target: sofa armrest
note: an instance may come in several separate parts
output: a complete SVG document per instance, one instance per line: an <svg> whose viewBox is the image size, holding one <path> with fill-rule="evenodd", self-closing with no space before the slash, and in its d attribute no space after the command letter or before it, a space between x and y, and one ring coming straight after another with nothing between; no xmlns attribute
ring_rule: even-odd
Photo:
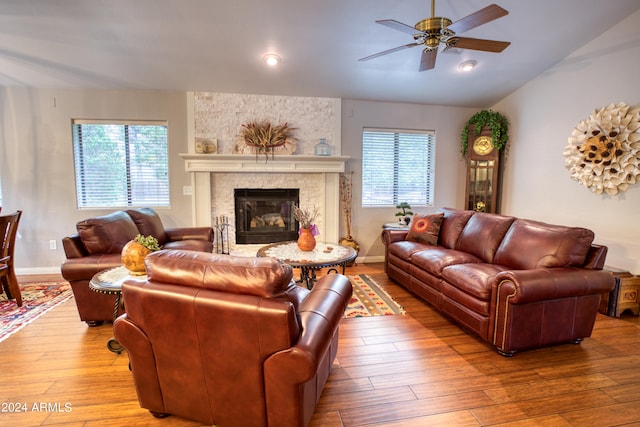
<svg viewBox="0 0 640 427"><path fill-rule="evenodd" d="M167 241L194 240L203 240L213 242L214 236L212 227L183 227L181 228L170 228L165 230Z"/></svg>
<svg viewBox="0 0 640 427"><path fill-rule="evenodd" d="M311 391L316 396L305 396L304 403L316 402L323 387L337 350L338 327L352 294L352 287L347 277L339 274L326 275L318 281L300 307L299 312L302 332L296 344L290 348L275 353L264 361L264 373L269 425L303 425L304 408L284 403L300 401L301 390Z"/></svg>
<svg viewBox="0 0 640 427"><path fill-rule="evenodd" d="M406 240L408 234L408 230L383 230L381 237L383 243L387 246L394 242Z"/></svg>
<svg viewBox="0 0 640 427"><path fill-rule="evenodd" d="M67 259L84 257L90 255L82 242L79 234L72 234L74 235L67 236L62 239L63 248Z"/></svg>
<svg viewBox="0 0 640 427"><path fill-rule="evenodd" d="M493 290L494 296L493 300L497 303L507 301L511 304L523 304L540 301L588 295L603 294L611 291L615 285L615 279L610 273L600 270L594 270L578 268L549 268L547 269L521 270L505 271L497 275Z"/></svg>
<svg viewBox="0 0 640 427"><path fill-rule="evenodd" d="M154 355L150 340L147 336L139 327L129 320L126 313L117 318L114 322L113 327L114 336L118 341L122 345L129 350L128 354L130 362L130 369L136 373L133 377L136 388L140 406L149 410L161 413L165 412L157 371Z"/></svg>
<svg viewBox="0 0 640 427"><path fill-rule="evenodd" d="M309 380L316 371L320 356L326 351L337 328L352 295L352 287L347 277L339 274L333 274L322 277L316 284L301 304L298 312L300 319L302 332L296 344L292 347L274 354L265 363L265 374L273 373L273 379L279 377L289 382L303 382Z"/></svg>
<svg viewBox="0 0 640 427"><path fill-rule="evenodd" d="M602 293L611 291L615 283L613 276L605 271L576 268L551 268L531 270L507 271L498 274L492 290L491 315L488 337L501 354L509 356L520 350L567 342L577 343L591 335Z"/></svg>

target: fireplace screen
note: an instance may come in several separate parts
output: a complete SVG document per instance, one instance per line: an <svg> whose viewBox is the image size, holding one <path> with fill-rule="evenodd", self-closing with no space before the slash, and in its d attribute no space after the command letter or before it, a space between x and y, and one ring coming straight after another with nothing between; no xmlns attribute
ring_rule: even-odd
<svg viewBox="0 0 640 427"><path fill-rule="evenodd" d="M293 214L293 204L299 204L299 189L234 189L235 207L236 235L236 244L269 243L294 240L298 239L298 225Z"/></svg>

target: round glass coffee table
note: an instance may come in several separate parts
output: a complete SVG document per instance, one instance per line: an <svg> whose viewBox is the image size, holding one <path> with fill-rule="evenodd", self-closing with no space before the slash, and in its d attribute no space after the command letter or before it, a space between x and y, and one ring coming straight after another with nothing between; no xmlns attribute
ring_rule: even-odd
<svg viewBox="0 0 640 427"><path fill-rule="evenodd" d="M321 242L317 242L314 251L303 251L299 249L295 240L290 242L281 242L268 245L258 250L257 256L262 257L272 257L280 260L294 268L299 268L301 271L300 278L297 282L302 283L309 289L311 289L316 280L316 271L320 269L329 267L328 273L338 272L337 267L341 267L341 273L344 274L347 265L353 262L357 258L357 253L352 247L338 244L330 244Z"/></svg>
<svg viewBox="0 0 640 427"><path fill-rule="evenodd" d="M131 275L129 271L124 266L114 267L102 271L93 276L89 283L90 289L95 292L116 296L113 313L113 320L117 319L120 308L123 308L122 295L122 286L125 280L131 279L145 281L147 275ZM114 353L120 354L125 348L114 338L111 338L107 343L107 348Z"/></svg>

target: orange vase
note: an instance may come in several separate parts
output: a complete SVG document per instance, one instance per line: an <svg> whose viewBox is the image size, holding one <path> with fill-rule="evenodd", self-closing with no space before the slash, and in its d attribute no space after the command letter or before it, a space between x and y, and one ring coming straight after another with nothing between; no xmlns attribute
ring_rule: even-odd
<svg viewBox="0 0 640 427"><path fill-rule="evenodd" d="M312 251L316 245L316 241L314 237L310 228L301 228L298 240L297 239L297 244L300 250L305 251Z"/></svg>
<svg viewBox="0 0 640 427"><path fill-rule="evenodd" d="M121 259L122 263L129 271L131 275L146 275L146 268L144 262L146 256L152 252L152 251L137 242L132 240L124 246L121 255Z"/></svg>

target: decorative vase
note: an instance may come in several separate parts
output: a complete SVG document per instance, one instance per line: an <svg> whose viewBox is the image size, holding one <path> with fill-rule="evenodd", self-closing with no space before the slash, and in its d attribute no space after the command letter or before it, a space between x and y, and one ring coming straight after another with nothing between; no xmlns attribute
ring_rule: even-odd
<svg viewBox="0 0 640 427"><path fill-rule="evenodd" d="M297 244L300 250L305 251L312 251L316 245L316 241L314 237L310 228L301 228L298 240L297 239Z"/></svg>
<svg viewBox="0 0 640 427"><path fill-rule="evenodd" d="M315 147L314 151L316 156L330 156L332 151L332 148L326 141L323 137Z"/></svg>
<svg viewBox="0 0 640 427"><path fill-rule="evenodd" d="M122 263L129 271L131 275L137 276L146 275L146 268L144 262L146 256L152 252L152 251L136 241L132 240L125 245L121 253L121 259Z"/></svg>

